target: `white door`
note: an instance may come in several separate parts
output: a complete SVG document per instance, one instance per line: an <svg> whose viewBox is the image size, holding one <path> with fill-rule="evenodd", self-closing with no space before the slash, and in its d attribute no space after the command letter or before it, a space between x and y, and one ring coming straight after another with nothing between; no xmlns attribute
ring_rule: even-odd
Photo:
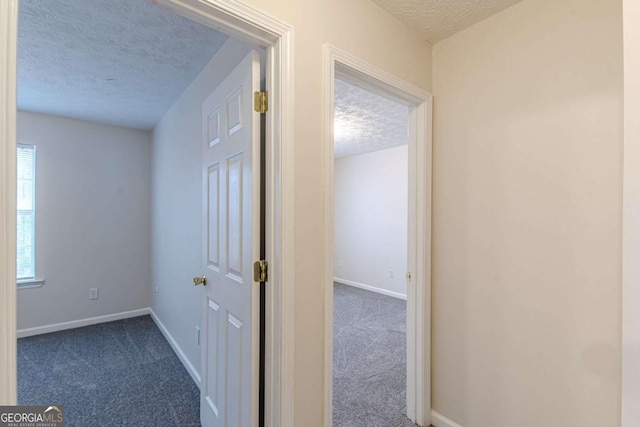
<svg viewBox="0 0 640 427"><path fill-rule="evenodd" d="M243 60L203 103L203 162L204 272L206 278L202 341L201 392L201 422L203 426L248 427L258 426L259 328L259 284L253 282L253 262L259 259L260 240L260 116L253 108L254 91L259 91L260 69L258 52L253 51Z"/></svg>

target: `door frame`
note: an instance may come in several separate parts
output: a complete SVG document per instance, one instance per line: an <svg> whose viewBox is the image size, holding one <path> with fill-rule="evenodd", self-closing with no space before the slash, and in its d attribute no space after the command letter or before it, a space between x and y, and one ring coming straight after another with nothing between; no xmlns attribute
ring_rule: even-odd
<svg viewBox="0 0 640 427"><path fill-rule="evenodd" d="M294 426L294 124L294 31L292 27L252 7L234 0L153 0L158 4L191 19L262 48L267 51L266 88L270 97L270 109L266 116L266 255L270 265L266 300L265 397L265 426ZM16 304L15 189L16 117L18 0L2 0L0 4L0 184L0 273L0 404L15 405L17 398L16 365Z"/></svg>
<svg viewBox="0 0 640 427"><path fill-rule="evenodd" d="M325 284L324 345L324 427L331 427L333 414L333 339L334 219L334 149L333 126L335 85L334 80L336 76L357 82L361 86L367 87L403 100L414 107L410 111L408 140L409 146L409 175L415 178L416 195L409 198L409 230L414 224L416 233L415 241L409 241L410 248L417 256L408 262L409 271L413 272L413 278L407 286L407 414L414 422L426 426L431 425L431 245L432 109L433 101L430 93L387 72L379 69L327 43L324 47L324 146L323 161L324 183L324 231L325 235L323 280Z"/></svg>
<svg viewBox="0 0 640 427"><path fill-rule="evenodd" d="M17 323L16 300L16 143L16 91L17 77L16 60L17 38L17 0L0 1L0 184L0 222L0 361L0 404L15 404L17 387L16 374L16 327Z"/></svg>
<svg viewBox="0 0 640 427"><path fill-rule="evenodd" d="M624 77L624 152L623 165L622 270L622 370L621 393L621 427L637 426L640 421L640 410L637 405L640 394L640 363L638 356L640 349L640 265L638 261L640 254L640 161L640 123L637 116L640 111L640 31L636 24L640 14L640 5L635 0L624 0L623 11Z"/></svg>

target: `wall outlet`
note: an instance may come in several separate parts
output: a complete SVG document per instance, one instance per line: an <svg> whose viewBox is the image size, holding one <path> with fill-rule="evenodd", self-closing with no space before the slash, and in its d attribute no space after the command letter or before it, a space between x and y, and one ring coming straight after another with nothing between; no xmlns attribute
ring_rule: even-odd
<svg viewBox="0 0 640 427"><path fill-rule="evenodd" d="M389 276L390 278L394 278L395 276L394 271L392 270L389 271Z"/></svg>
<svg viewBox="0 0 640 427"><path fill-rule="evenodd" d="M154 293L157 294L158 294L159 290L159 287L155 287Z"/></svg>
<svg viewBox="0 0 640 427"><path fill-rule="evenodd" d="M200 330L199 326L195 326L196 332L196 343L199 347L200 343Z"/></svg>
<svg viewBox="0 0 640 427"><path fill-rule="evenodd" d="M99 297L99 293L98 288L90 288L89 293L89 299L92 300L97 300Z"/></svg>

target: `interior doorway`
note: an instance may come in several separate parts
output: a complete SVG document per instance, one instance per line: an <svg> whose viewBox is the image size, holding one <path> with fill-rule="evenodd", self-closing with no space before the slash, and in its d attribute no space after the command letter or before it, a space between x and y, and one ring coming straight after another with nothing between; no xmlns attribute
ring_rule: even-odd
<svg viewBox="0 0 640 427"><path fill-rule="evenodd" d="M291 425L293 411L291 363L292 325L282 319L292 317L293 251L289 250L293 234L293 220L281 221L282 217L292 218L293 203L292 192L293 155L292 70L283 66L292 60L291 27L248 7L214 1L206 3L184 0L156 0L152 2L166 7L181 15L240 39L266 51L266 77L264 85L269 97L269 110L259 121L265 129L262 171L266 200L264 234L268 237L261 251L269 261L269 282L274 286L258 301L250 301L256 307L262 302L265 319L262 328L247 324L253 338L263 330L265 339L262 345L265 354L262 386L270 392L264 396L264 408L258 408L257 398L251 405L253 414L238 425L249 425L257 422L260 410L261 425ZM0 368L2 372L0 384L0 401L9 404L16 404L16 272L15 221L16 169L16 100L11 91L16 85L16 45L18 0L11 0L0 6L0 18L6 31L1 32L0 37L6 46L7 60L0 61L2 76L7 78L2 85L8 96L2 98L1 119L3 123L0 155L3 171L2 216L4 230L12 230L4 240L1 252L8 268L3 270L0 291L6 298L2 298L2 314L9 321L0 323ZM253 107L253 92L245 99L241 104ZM98 297L98 292L90 294L90 298ZM181 359L184 355L174 348Z"/></svg>
<svg viewBox="0 0 640 427"><path fill-rule="evenodd" d="M397 418L408 425L430 426L430 288L431 112L431 95L424 91L331 46L325 46L326 103L325 118L327 129L325 152L326 178L325 232L327 237L325 249L325 427L348 425L347 414L358 407L358 392L364 397L361 401L375 417L386 410L366 401L367 386L375 387L376 366L371 354L362 356L375 364L364 376L375 380L362 387L354 387L348 402L336 402L346 397L341 389L339 394L334 387L343 386L349 377L348 366L362 365L346 354L347 345L337 350L334 345L345 337L338 335L359 333L344 327L351 321L360 322L363 318L345 318L335 310L348 308L348 300L361 306L355 311L366 312L368 307L387 307L386 313L397 310L390 316L400 321L385 323L384 319L375 319L372 325L386 330L387 337L376 350L381 356L393 350L391 371L397 372L393 380L396 388L406 386L406 396L390 411L403 413ZM359 163L365 170L357 180L366 185L375 180L365 168L381 163L389 167L395 156L399 173L394 176L407 186L395 185L397 192L406 191L406 217L400 208L396 218L405 216L406 222L397 220L391 225L405 230L392 232L395 237L402 236L392 244L406 246L406 258L395 251L399 257L390 268L390 255L382 262L359 261L365 266L358 274L352 266L345 266L347 254L353 255L354 248L343 250L342 245L348 245L348 231L363 226L367 218L345 225L342 217L338 219L338 208L357 197L337 185L343 185L345 176L353 175L353 168L345 174L343 167ZM390 103L386 109L388 118L393 105L398 106L397 120L405 123L400 132L407 135L394 140L406 140L406 149L401 143L365 154L359 160L357 155L336 160L336 154L344 149L334 146L342 136L358 134L357 124L340 123L338 91L342 88L352 91L356 99L371 96ZM339 275L369 275L366 284ZM334 378L334 364L341 371L342 379ZM370 224L367 235L376 234L376 224ZM363 141L372 141L371 136L362 128ZM359 190L353 187L354 191L372 191L371 199L375 200L377 189ZM406 341L401 337L406 312ZM407 352L392 343L399 338ZM394 202L395 208L404 204L401 198ZM363 333L360 337L364 341L370 341ZM385 175L385 184L393 179ZM388 143L389 135L380 139ZM375 105L384 102L372 100ZM406 295L406 309L403 299Z"/></svg>
<svg viewBox="0 0 640 427"><path fill-rule="evenodd" d="M71 424L91 424L113 414L115 425L137 413L142 425L160 425L168 416L178 425L219 425L221 419L235 425L264 425L264 304L264 283L253 283L253 263L263 256L261 173L264 133L261 121L266 109L255 110L254 94L264 94L265 51L144 0L67 0L44 4L36 0L21 0L19 18L17 140L26 144L18 147L17 226L18 332L18 405L37 405L56 401ZM203 278L201 287L191 285L191 277ZM188 173L200 167L202 176Z"/></svg>
<svg viewBox="0 0 640 427"><path fill-rule="evenodd" d="M377 425L416 426L406 415L407 339L408 229L408 144L409 106L403 102L360 87L336 77L335 84L334 147L334 289L333 426L373 426Z"/></svg>

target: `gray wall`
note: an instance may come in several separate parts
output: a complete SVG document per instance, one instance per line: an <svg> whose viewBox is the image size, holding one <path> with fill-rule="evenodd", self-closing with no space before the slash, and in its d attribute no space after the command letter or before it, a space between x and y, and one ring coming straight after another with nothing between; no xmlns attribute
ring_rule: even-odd
<svg viewBox="0 0 640 427"><path fill-rule="evenodd" d="M406 276L407 270L408 204L408 145L401 146L354 156L336 159L334 175L334 275L337 281L348 284L365 285L394 296L407 296Z"/></svg>
<svg viewBox="0 0 640 427"><path fill-rule="evenodd" d="M18 290L18 330L149 307L150 183L151 140L149 132L26 112L18 112L17 142L36 146L36 277L45 279L45 285L40 288ZM89 288L99 287L99 300L89 300Z"/></svg>
<svg viewBox="0 0 640 427"><path fill-rule="evenodd" d="M231 38L186 90L155 128L153 136L152 187L152 254L151 259L152 281L152 309L183 352L195 371L200 371L200 348L197 344L196 326L200 326L203 306L205 299L202 287L195 288L191 280L203 270L202 223L202 146L201 107L204 100L230 72L250 50L249 46Z"/></svg>

